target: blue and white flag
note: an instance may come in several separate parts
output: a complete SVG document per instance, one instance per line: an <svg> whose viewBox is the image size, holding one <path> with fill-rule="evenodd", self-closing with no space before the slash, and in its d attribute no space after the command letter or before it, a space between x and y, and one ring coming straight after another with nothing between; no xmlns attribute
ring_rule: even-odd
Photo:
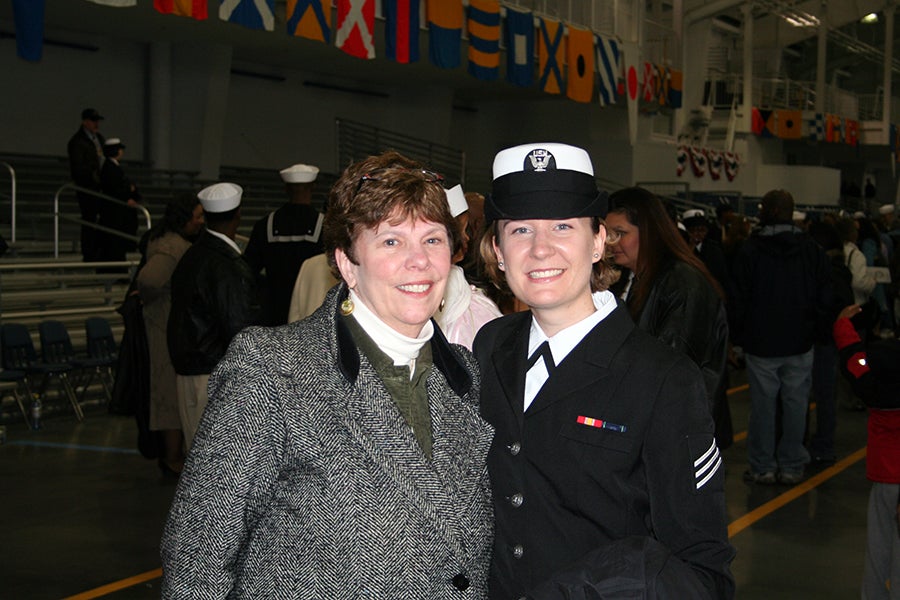
<svg viewBox="0 0 900 600"><path fill-rule="evenodd" d="M532 12L521 12L507 7L505 35L505 39L507 51L507 80L515 85L525 87L532 86L534 82L534 49L535 35L534 18Z"/></svg>
<svg viewBox="0 0 900 600"><path fill-rule="evenodd" d="M825 119L823 113L816 113L806 112L804 115L806 121L808 134L807 136L810 141L825 141L826 137L825 132Z"/></svg>
<svg viewBox="0 0 900 600"><path fill-rule="evenodd" d="M599 94L599 101L602 106L614 104L617 90L617 79L621 71L620 57L618 43L615 39L605 36L597 35L595 40L596 64L599 76L598 82Z"/></svg>
<svg viewBox="0 0 900 600"><path fill-rule="evenodd" d="M234 23L253 29L263 29L269 31L274 31L274 17L273 6L274 0L221 0L219 15L220 19Z"/></svg>

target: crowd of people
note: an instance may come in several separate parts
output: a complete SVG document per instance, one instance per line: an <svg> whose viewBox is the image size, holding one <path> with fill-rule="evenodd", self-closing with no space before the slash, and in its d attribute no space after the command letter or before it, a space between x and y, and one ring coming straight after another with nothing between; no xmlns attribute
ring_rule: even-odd
<svg viewBox="0 0 900 600"><path fill-rule="evenodd" d="M724 502L723 451L733 440L727 396L730 369L746 367L751 399L746 480L750 484L799 484L811 465L834 463L836 386L846 346L893 339L895 287L883 274L897 275L892 205L882 208L877 222L860 215L797 215L791 195L782 189L766 193L753 221L727 204L677 214L665 201L643 187L601 192L587 151L562 143L536 143L504 149L494 157L492 192L486 196L444 186L442 176L393 151L348 166L331 190L324 214L310 203L318 168L300 163L281 170L288 203L257 221L245 250L236 243L243 189L226 181L174 199L140 246L146 260L135 277L150 349L150 428L160 432L160 469L180 481L162 539L164 597L411 597L532 598L611 597L624 586L661 598L732 598L735 594ZM69 150L91 168L73 165L73 178L81 188L115 190L117 216L103 217L84 190L78 195L83 221L123 224L124 210L140 196L121 172L122 141L99 136L100 114L89 108ZM889 575L899 540L870 525L866 586ZM900 484L895 461L885 457L869 512L882 523ZM884 400L874 403L867 387L857 400L889 414L878 420L882 457L900 447L900 427ZM85 260L100 260L87 226L81 233ZM816 404L816 431L806 431L811 392Z"/></svg>

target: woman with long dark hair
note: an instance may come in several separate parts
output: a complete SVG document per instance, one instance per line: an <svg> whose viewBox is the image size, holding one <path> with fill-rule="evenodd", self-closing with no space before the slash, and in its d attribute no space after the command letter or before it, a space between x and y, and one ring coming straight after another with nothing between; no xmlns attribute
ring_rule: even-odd
<svg viewBox="0 0 900 600"><path fill-rule="evenodd" d="M195 193L186 193L175 198L167 204L163 219L146 233L145 263L137 275L137 287L143 303L143 313L150 359L150 429L161 433L162 452L158 463L164 475L172 475L180 473L184 459L182 430L175 390L176 375L169 356L167 344L167 325L171 304L171 276L181 257L188 248L203 226L203 210Z"/></svg>
<svg viewBox="0 0 900 600"><path fill-rule="evenodd" d="M615 263L628 271L623 274L623 296L632 317L640 328L691 358L703 372L710 407L716 426L716 438L720 448L726 448L732 444L732 428L726 393L727 387L728 325L723 292L719 284L687 244L657 196L643 188L633 187L620 190L610 195L610 206L607 222L610 232L609 248Z"/></svg>

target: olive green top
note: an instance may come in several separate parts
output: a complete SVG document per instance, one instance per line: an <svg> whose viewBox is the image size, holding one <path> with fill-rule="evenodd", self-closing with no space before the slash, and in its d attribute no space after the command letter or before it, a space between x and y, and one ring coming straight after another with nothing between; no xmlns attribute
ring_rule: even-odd
<svg viewBox="0 0 900 600"><path fill-rule="evenodd" d="M358 346L372 364L375 370L381 378L406 421L410 426L425 456L430 460L432 456L432 437L431 420L427 397L426 383L428 374L433 366L430 340L423 345L415 362L416 368L411 379L409 366L396 366L391 359L364 330L351 315L346 317L346 323Z"/></svg>

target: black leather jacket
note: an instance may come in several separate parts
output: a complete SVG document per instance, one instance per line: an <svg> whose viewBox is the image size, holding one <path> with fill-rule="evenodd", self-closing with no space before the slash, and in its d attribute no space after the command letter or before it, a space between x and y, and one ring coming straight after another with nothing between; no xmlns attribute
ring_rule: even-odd
<svg viewBox="0 0 900 600"><path fill-rule="evenodd" d="M643 309L637 320L638 327L675 349L687 355L702 371L711 408L717 391L725 384L726 365L728 349L728 324L724 303L700 271L681 261L673 261L661 268Z"/></svg>
<svg viewBox="0 0 900 600"><path fill-rule="evenodd" d="M249 266L239 254L225 242L205 230L192 247L185 252L171 277L172 303L167 332L169 352L176 372L181 375L194 375L209 374L224 355L233 337L246 326L257 323L259 310L255 295L254 279Z"/></svg>

